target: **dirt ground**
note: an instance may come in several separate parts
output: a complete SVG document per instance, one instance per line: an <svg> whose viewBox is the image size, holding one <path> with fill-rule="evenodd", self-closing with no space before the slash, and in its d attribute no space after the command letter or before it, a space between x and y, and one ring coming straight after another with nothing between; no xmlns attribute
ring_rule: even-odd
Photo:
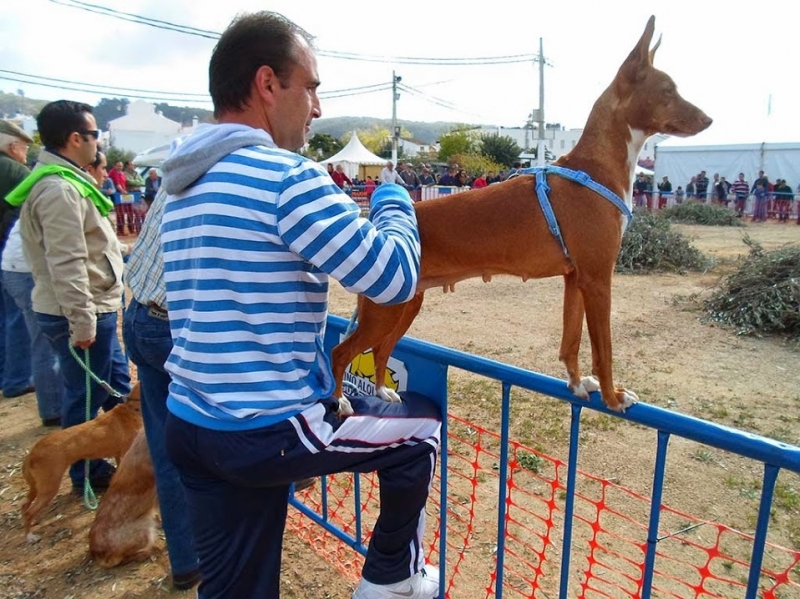
<svg viewBox="0 0 800 599"><path fill-rule="evenodd" d="M705 297L748 248L740 241L744 230L767 249L800 242L800 226L766 223L741 229L686 226L680 228L696 246L718 261L708 272L685 275L615 276L612 319L617 383L635 390L643 401L797 445L800 426L800 355L797 346L778 338L747 338L703 321L696 297ZM169 567L164 549L145 563L130 564L108 571L95 566L88 556L87 534L93 515L69 491L67 480L38 527L43 539L35 545L25 541L18 512L26 489L20 470L23 457L36 440L49 432L39 426L33 395L0 401L0 513L4 533L0 539L0 599L89 599L194 596L194 592L176 593L169 591ZM409 335L561 378L565 375L557 357L561 331L561 279L522 282L500 278L489 284L471 280L458 285L454 295L429 291L422 311ZM752 532L758 503L754 488L761 475L759 469L735 457L679 440L670 446L664 503L696 517L712 519L746 532ZM582 439L580 469L648 496L652 480L653 432L597 415ZM348 599L354 585L293 533L287 532L285 539L282 595L290 599ZM568 414L535 397L513 406L513 437L552 456L565 457L568 437ZM783 472L779 478L780 499L774 508L769 541L791 549L800 549L800 478ZM452 372L450 412L489 429L500 419L497 401L478 394L467 373ZM349 317L355 299L334 285L330 312ZM485 583L471 594L463 587L452 597L485 596ZM582 367L589 371L588 337L584 336Z"/></svg>

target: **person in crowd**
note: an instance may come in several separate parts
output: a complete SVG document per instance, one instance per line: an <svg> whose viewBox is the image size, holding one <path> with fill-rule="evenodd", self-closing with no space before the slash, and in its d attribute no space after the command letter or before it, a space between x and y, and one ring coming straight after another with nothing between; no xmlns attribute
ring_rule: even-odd
<svg viewBox="0 0 800 599"><path fill-rule="evenodd" d="M517 174L522 168L522 163L518 161L513 163L512 168L509 169L504 178L504 180L509 178Z"/></svg>
<svg viewBox="0 0 800 599"><path fill-rule="evenodd" d="M715 178L718 177L714 186L714 193L717 204L727 207L729 202L728 197L731 186L726 180L724 176L720 177L715 174Z"/></svg>
<svg viewBox="0 0 800 599"><path fill-rule="evenodd" d="M371 198L377 186L375 181L372 176L367 175L365 183L365 192L367 200L371 200Z"/></svg>
<svg viewBox="0 0 800 599"><path fill-rule="evenodd" d="M110 180L107 170L107 160L105 154L98 148L95 159L92 163L86 166L84 170L95 180L97 188L102 191L106 185L106 181Z"/></svg>
<svg viewBox="0 0 800 599"><path fill-rule="evenodd" d="M136 169L136 166L134 162L129 160L124 163L123 173L125 177L127 193L141 193L142 189L145 185L145 182L143 178Z"/></svg>
<svg viewBox="0 0 800 599"><path fill-rule="evenodd" d="M419 184L422 186L431 186L436 184L436 180L432 174L429 167L425 166L422 168L422 172L419 176Z"/></svg>
<svg viewBox="0 0 800 599"><path fill-rule="evenodd" d="M695 194L698 201L705 203L707 200L709 181L705 170L702 170L696 178L695 185Z"/></svg>
<svg viewBox="0 0 800 599"><path fill-rule="evenodd" d="M19 397L33 391L29 332L26 324L24 312L16 302L13 294L3 278L0 278L0 387L5 397L10 398ZM9 233L19 216L19 208L6 203L3 198L28 176L30 170L25 166L28 148L33 139L22 129L10 121L0 120L0 253L4 250Z"/></svg>
<svg viewBox="0 0 800 599"><path fill-rule="evenodd" d="M677 205L679 205L683 203L685 195L685 192L682 186L679 185L676 189L675 192L675 201Z"/></svg>
<svg viewBox="0 0 800 599"><path fill-rule="evenodd" d="M658 183L659 197L659 209L662 209L666 207L668 202L672 195L672 184L669 180L668 176L663 176L662 181Z"/></svg>
<svg viewBox="0 0 800 599"><path fill-rule="evenodd" d="M132 362L136 365L140 384L142 416L154 472L162 522L172 574L172 586L178 590L192 589L201 579L191 524L187 510L185 490L177 470L167 456L164 431L168 413L167 406L170 378L165 369L165 364L173 346L166 304L166 290L160 230L166 194L162 189L156 195L143 224L142 230L133 247L125 270L125 282L131 290L132 297L123 316L123 334L126 348Z"/></svg>
<svg viewBox="0 0 800 599"><path fill-rule="evenodd" d="M347 175L344 171L343 166L340 164L336 165L332 178L335 184L341 189L345 189L346 184L349 188L353 186L353 182Z"/></svg>
<svg viewBox="0 0 800 599"><path fill-rule="evenodd" d="M640 172L634 184L635 206L640 207L647 207L647 203L648 191L650 187L646 175Z"/></svg>
<svg viewBox="0 0 800 599"><path fill-rule="evenodd" d="M116 221L116 232L118 236L124 236L127 227L127 232L130 236L135 233L134 215L133 208L133 197L128 193L127 182L122 161L116 161L114 166L108 173L109 178L113 181L115 189L114 202L114 209Z"/></svg>
<svg viewBox="0 0 800 599"><path fill-rule="evenodd" d="M455 179L455 185L458 187L469 187L469 178L467 173L465 169L459 169L456 174Z"/></svg>
<svg viewBox="0 0 800 599"><path fill-rule="evenodd" d="M692 176L689 183L687 185L685 190L687 199L692 200L696 199L696 184L697 178L696 176Z"/></svg>
<svg viewBox="0 0 800 599"><path fill-rule="evenodd" d="M755 199L755 203L752 222L766 222L767 218L767 203L768 189L760 179L756 181L753 193Z"/></svg>
<svg viewBox="0 0 800 599"><path fill-rule="evenodd" d="M736 181L732 184L730 189L734 197L734 207L737 217L741 218L744 217L747 199L750 194L750 186L745 178L745 174L740 172Z"/></svg>
<svg viewBox="0 0 800 599"><path fill-rule="evenodd" d="M358 207L334 183L318 164L294 152L305 144L311 122L321 114L317 91L319 77L310 34L275 12L240 14L222 34L213 51L209 68L209 86L217 124L203 124L173 149L162 170L167 199L161 226L167 309L174 345L165 367L171 378L165 434L167 453L183 480L201 570L200 599L242 598L279 599L282 543L291 481L340 471L379 471L381 506L354 599L378 599L402 596L429 599L439 596L437 572L424 564L422 537L425 509L441 434L440 408L418 395L408 394L400 404L362 396L351 398L355 413L343 420L333 392L332 373L322 349L329 276L334 276L348 290L384 304L408 301L416 292L420 249L415 213L407 190L387 179L372 195L371 221L360 217ZM242 174L240 163L248 163L248 174ZM219 234L221 221L229 234Z"/></svg>
<svg viewBox="0 0 800 599"><path fill-rule="evenodd" d="M791 209L791 205L793 197L793 192L791 187L787 184L785 180L778 178L776 182L774 189L777 217L779 222L788 222Z"/></svg>
<svg viewBox="0 0 800 599"><path fill-rule="evenodd" d="M79 424L94 417L101 406L108 411L121 400L93 381L87 389L85 363L118 394L125 397L131 389L128 367L117 336L117 313L121 306L123 261L119 242L108 217L113 204L96 188L96 181L82 169L96 160L99 132L90 105L60 99L45 105L36 119L43 146L35 169L6 199L11 205L21 205L20 232L25 254L29 260L34 282L32 305L39 326L52 345L66 389L61 412L61 424L65 428ZM91 483L97 489L108 487L114 467L104 460L92 460L88 470ZM81 494L85 480L84 462L77 462L69 469L74 491Z"/></svg>
<svg viewBox="0 0 800 599"><path fill-rule="evenodd" d="M148 209L150 208L161 185L161 179L156 168L150 168L148 171L148 175L145 181L143 199Z"/></svg>
<svg viewBox="0 0 800 599"><path fill-rule="evenodd" d="M420 179L411 163L406 162L403 166L403 168L398 172L403 180L405 186L409 189L417 189L420 185Z"/></svg>
<svg viewBox="0 0 800 599"><path fill-rule="evenodd" d="M136 169L135 163L129 160L124 163L124 173L128 194L133 196L130 210L132 214L132 221L133 223L132 232L129 227L129 234L139 234L146 209L146 205L143 200L142 190L145 186L145 181Z"/></svg>
<svg viewBox="0 0 800 599"><path fill-rule="evenodd" d="M485 174L481 172L471 183L471 188L476 189L487 187L488 185Z"/></svg>
<svg viewBox="0 0 800 599"><path fill-rule="evenodd" d="M404 185L405 183L399 173L394 169L394 165L392 161L387 161L386 165L381 171L379 177L379 181L381 184L388 183L394 183Z"/></svg>
<svg viewBox="0 0 800 599"><path fill-rule="evenodd" d="M489 171L487 174L486 179L487 185L491 185L492 184L501 182L501 176L493 171Z"/></svg>
<svg viewBox="0 0 800 599"><path fill-rule="evenodd" d="M458 166L456 165L448 165L446 172L440 177L438 184L442 186L456 186L456 177Z"/></svg>

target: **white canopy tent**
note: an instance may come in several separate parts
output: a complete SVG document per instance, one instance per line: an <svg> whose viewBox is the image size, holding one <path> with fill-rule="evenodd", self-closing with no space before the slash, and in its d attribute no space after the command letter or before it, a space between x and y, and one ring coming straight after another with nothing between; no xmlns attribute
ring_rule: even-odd
<svg viewBox="0 0 800 599"><path fill-rule="evenodd" d="M340 151L336 154L322 161L322 165L332 164L335 166L341 164L348 177L352 178L358 176L363 179L364 177L364 169L360 168L366 166L383 166L388 161L370 152L362 143L354 130L353 133L347 145Z"/></svg>
<svg viewBox="0 0 800 599"><path fill-rule="evenodd" d="M713 173L718 173L730 182L736 180L741 171L750 183L757 177L758 171L763 170L771 182L778 178L785 179L794 190L800 182L800 131L767 121L746 131L741 130L741 122L737 128L723 128L713 125L707 130L691 138L670 138L656 145L655 156L655 175L658 182L664 176L668 176L674 187L686 185L693 176L704 170L711 180Z"/></svg>

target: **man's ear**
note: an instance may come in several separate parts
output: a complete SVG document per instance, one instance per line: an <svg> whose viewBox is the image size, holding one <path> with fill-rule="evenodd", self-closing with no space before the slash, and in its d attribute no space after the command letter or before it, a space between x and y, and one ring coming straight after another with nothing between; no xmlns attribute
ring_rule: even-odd
<svg viewBox="0 0 800 599"><path fill-rule="evenodd" d="M276 88L280 83L272 67L263 64L256 72L254 79L254 92L264 101L271 105L274 103L274 95Z"/></svg>

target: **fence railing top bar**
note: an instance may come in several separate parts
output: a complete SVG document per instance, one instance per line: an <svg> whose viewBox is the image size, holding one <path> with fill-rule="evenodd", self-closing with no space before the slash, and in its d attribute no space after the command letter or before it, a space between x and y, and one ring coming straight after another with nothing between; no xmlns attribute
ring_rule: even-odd
<svg viewBox="0 0 800 599"><path fill-rule="evenodd" d="M574 396L568 389L566 381L545 375L409 337L403 337L394 352L401 358L407 352L437 363L455 367L522 388L547 395L630 421L651 428L688 439L795 472L800 474L800 448L775 440L644 403L637 404L622 414L609 410L602 402L598 393L594 393L588 402ZM348 320L335 316L329 316L329 322L336 328L346 329Z"/></svg>

